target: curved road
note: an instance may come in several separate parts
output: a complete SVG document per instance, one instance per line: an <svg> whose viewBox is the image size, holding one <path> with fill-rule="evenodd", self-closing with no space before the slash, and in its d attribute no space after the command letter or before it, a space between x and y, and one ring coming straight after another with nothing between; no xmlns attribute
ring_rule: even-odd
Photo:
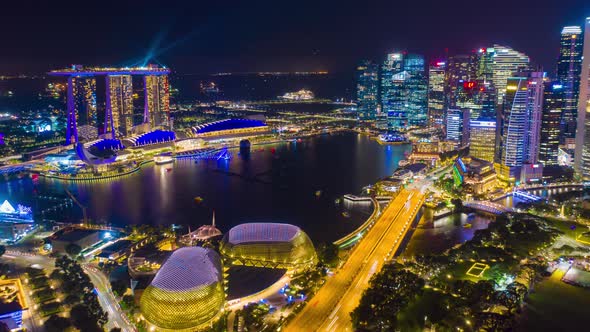
<svg viewBox="0 0 590 332"><path fill-rule="evenodd" d="M286 326L284 331L294 332L305 331L352 331L352 326L350 320L350 313L359 303L363 292L368 286L369 281L372 275L380 270L385 263L395 252L399 247L424 201L424 195L416 190L408 191L403 189L393 201L389 204L375 224L353 250L349 258L339 271L322 286L318 292L297 316Z"/></svg>

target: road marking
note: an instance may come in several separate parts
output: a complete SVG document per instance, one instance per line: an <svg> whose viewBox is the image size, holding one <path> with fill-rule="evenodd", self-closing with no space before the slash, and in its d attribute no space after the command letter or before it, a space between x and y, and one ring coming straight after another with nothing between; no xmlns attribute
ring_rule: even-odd
<svg viewBox="0 0 590 332"><path fill-rule="evenodd" d="M331 322L328 326L326 330L329 331L330 331L332 327L336 322L339 318L339 316L336 316Z"/></svg>
<svg viewBox="0 0 590 332"><path fill-rule="evenodd" d="M342 304L340 303L333 311L329 317L329 319L332 319L336 313L337 313L340 308Z"/></svg>

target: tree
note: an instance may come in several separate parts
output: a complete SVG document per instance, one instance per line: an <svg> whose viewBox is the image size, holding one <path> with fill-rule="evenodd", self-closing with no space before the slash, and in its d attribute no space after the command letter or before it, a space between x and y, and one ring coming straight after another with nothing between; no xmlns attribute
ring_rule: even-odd
<svg viewBox="0 0 590 332"><path fill-rule="evenodd" d="M402 270L395 266L386 265L381 272L372 277L369 288L364 292L358 307L353 310L351 317L353 325L357 330L378 331L384 331L395 330L398 312L407 305L409 301L422 293L425 281L415 274L408 271Z"/></svg>
<svg viewBox="0 0 590 332"><path fill-rule="evenodd" d="M136 306L135 305L135 301L134 296L130 295L124 295L122 299L122 302L129 308Z"/></svg>
<svg viewBox="0 0 590 332"><path fill-rule="evenodd" d="M114 280L116 281L111 281L111 287L113 291L117 296L121 296L126 292L127 288L127 282L124 280Z"/></svg>
<svg viewBox="0 0 590 332"><path fill-rule="evenodd" d="M63 303L68 306L72 306L80 303L80 297L76 294L69 294L71 295L67 295L64 300Z"/></svg>
<svg viewBox="0 0 590 332"><path fill-rule="evenodd" d="M452 200L451 198L451 202L454 206L454 212L461 212L463 209L463 204L462 200L457 198L453 198Z"/></svg>
<svg viewBox="0 0 590 332"><path fill-rule="evenodd" d="M80 246L74 243L71 243L67 245L65 249L66 253L72 257L75 257L79 255L82 249Z"/></svg>
<svg viewBox="0 0 590 332"><path fill-rule="evenodd" d="M70 315L73 325L77 328L82 331L102 331L97 320L93 316L89 307L83 304L78 304L71 309Z"/></svg>
<svg viewBox="0 0 590 332"><path fill-rule="evenodd" d="M65 330L72 325L69 319L62 317L58 316L54 314L54 315L50 316L48 320L44 323L44 327L45 331L50 332L61 332Z"/></svg>
<svg viewBox="0 0 590 332"><path fill-rule="evenodd" d="M337 264L338 260L339 249L338 246L331 243L322 243L318 248L318 254L320 262L327 266L333 267Z"/></svg>
<svg viewBox="0 0 590 332"><path fill-rule="evenodd" d="M59 281L63 279L63 275L60 269L54 269L51 273L49 277L50 277L50 279L57 281Z"/></svg>

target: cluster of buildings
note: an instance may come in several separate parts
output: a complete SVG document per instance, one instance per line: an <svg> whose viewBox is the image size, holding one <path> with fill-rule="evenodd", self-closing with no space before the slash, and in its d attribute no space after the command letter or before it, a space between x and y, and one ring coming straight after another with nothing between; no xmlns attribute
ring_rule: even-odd
<svg viewBox="0 0 590 332"><path fill-rule="evenodd" d="M555 75L550 76L541 68L534 66L527 55L509 47L500 45L482 48L470 54L450 56L427 63L423 56L401 52L388 54L382 64L363 60L357 69L357 107L359 119L372 122L378 128L396 132L405 132L411 129L430 126L442 130L442 140L454 142L459 146L469 146L472 157L494 164L499 178L512 183L542 181L542 168L557 166L573 166L585 180L590 180L590 119L585 117L590 108L589 78L590 58L590 18L586 18L584 30L579 26L566 26L562 31L558 58Z"/></svg>
<svg viewBox="0 0 590 332"><path fill-rule="evenodd" d="M298 227L289 224L269 223L248 223L233 227L221 240L219 253L213 249L196 246L188 246L177 249L166 259L149 284L141 294L140 307L143 317L149 322L151 331L193 331L208 330L211 326L222 314L226 299L225 292L227 271L232 265L286 269L291 272L303 270L317 263L317 256L312 243L306 234Z"/></svg>
<svg viewBox="0 0 590 332"><path fill-rule="evenodd" d="M170 119L169 83L168 79L169 69L151 65L145 67L123 68L108 68L96 67L86 68L80 65L74 65L70 68L51 71L50 76L67 77L67 109L66 142L75 143L102 138L115 139L119 137L126 137L136 134L142 134L157 129L168 129L172 127ZM143 100L134 101L140 97L134 95L134 83L143 85ZM138 108L143 112L135 112Z"/></svg>

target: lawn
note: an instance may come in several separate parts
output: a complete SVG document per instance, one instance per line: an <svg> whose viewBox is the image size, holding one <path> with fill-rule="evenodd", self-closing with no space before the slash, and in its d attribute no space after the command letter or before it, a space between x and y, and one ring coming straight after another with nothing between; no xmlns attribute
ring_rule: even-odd
<svg viewBox="0 0 590 332"><path fill-rule="evenodd" d="M536 285L534 290L527 299L523 315L517 330L528 331L569 331L584 330L581 326L587 326L590 322L590 317L588 314L588 308L590 308L590 290L583 288L570 285L560 281L564 274L563 270L557 270L553 275Z"/></svg>

